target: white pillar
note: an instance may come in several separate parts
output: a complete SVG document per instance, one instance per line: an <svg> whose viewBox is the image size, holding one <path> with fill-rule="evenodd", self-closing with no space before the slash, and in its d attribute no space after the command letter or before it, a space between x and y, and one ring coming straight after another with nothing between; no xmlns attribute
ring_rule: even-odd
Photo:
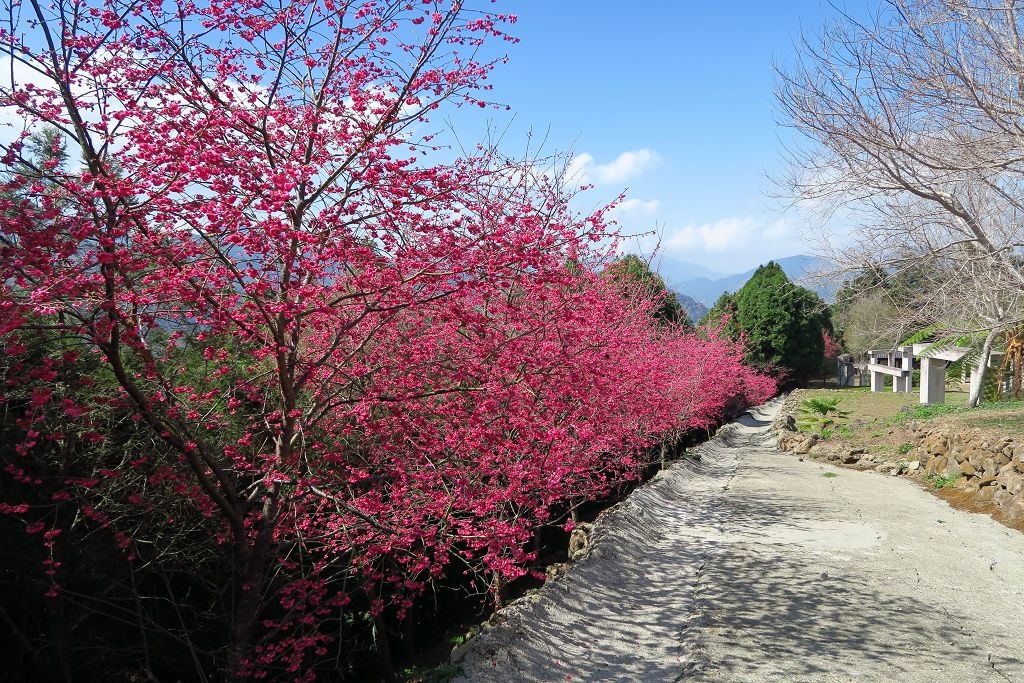
<svg viewBox="0 0 1024 683"><path fill-rule="evenodd" d="M884 377L883 373L871 370L871 392L882 392L884 388Z"/></svg>
<svg viewBox="0 0 1024 683"><path fill-rule="evenodd" d="M911 393L913 384L912 369L913 360L912 357L912 352L905 348L897 353L897 357L899 361L898 367L906 372L906 376L901 376L894 377L893 388L893 392L906 393Z"/></svg>
<svg viewBox="0 0 1024 683"><path fill-rule="evenodd" d="M920 404L943 404L945 397L945 361L931 358L921 358Z"/></svg>

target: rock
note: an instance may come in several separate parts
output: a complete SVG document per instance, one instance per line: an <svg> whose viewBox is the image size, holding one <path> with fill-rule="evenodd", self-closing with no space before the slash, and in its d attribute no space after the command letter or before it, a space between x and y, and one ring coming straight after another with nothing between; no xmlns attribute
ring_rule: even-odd
<svg viewBox="0 0 1024 683"><path fill-rule="evenodd" d="M980 488L985 487L993 487L999 485L995 477L990 477L986 476L978 480L976 485Z"/></svg>
<svg viewBox="0 0 1024 683"><path fill-rule="evenodd" d="M1015 495L1008 503L1003 506L1003 511L1006 517L1006 521L1011 524L1024 524L1024 491Z"/></svg>
<svg viewBox="0 0 1024 683"><path fill-rule="evenodd" d="M994 502L997 492L1002 489L998 487L992 486L986 486L978 490L978 491L975 497L978 502Z"/></svg>
<svg viewBox="0 0 1024 683"><path fill-rule="evenodd" d="M907 467L907 471L912 472L917 472L920 468L921 464L918 460L914 460L909 463Z"/></svg>
<svg viewBox="0 0 1024 683"><path fill-rule="evenodd" d="M841 454L840 459L843 464L853 464L860 461L863 449L851 449Z"/></svg>
<svg viewBox="0 0 1024 683"><path fill-rule="evenodd" d="M809 453L812 457L818 457L823 456L828 458L833 449L823 442L819 442L810 448Z"/></svg>
<svg viewBox="0 0 1024 683"><path fill-rule="evenodd" d="M589 554L590 546L590 535L593 525L590 523L579 523L573 530L570 536L568 550L568 557L570 562L576 562L585 557Z"/></svg>
<svg viewBox="0 0 1024 683"><path fill-rule="evenodd" d="M945 469L942 473L948 478L954 478L959 476L962 474L961 472L959 463L954 459L950 458Z"/></svg>
<svg viewBox="0 0 1024 683"><path fill-rule="evenodd" d="M793 449L793 452L797 454L808 454L813 446L817 444L820 439L818 434L813 433L809 435Z"/></svg>
<svg viewBox="0 0 1024 683"><path fill-rule="evenodd" d="M1006 490L1000 487L992 487L996 489L993 499L993 501L1000 509L1005 508L1013 499L1015 497Z"/></svg>
<svg viewBox="0 0 1024 683"><path fill-rule="evenodd" d="M564 575L572 565L569 563L554 563L554 564L547 566L545 570L545 580L548 581L554 580Z"/></svg>
<svg viewBox="0 0 1024 683"><path fill-rule="evenodd" d="M927 474L932 475L943 472L945 471L948 463L948 458L941 455L937 455L929 458L925 468Z"/></svg>
<svg viewBox="0 0 1024 683"><path fill-rule="evenodd" d="M461 663L471 648L470 641L478 634L478 628L474 626L466 633L463 642L456 644L451 651L449 658L449 662L455 664Z"/></svg>
<svg viewBox="0 0 1024 683"><path fill-rule="evenodd" d="M974 476L977 472L977 471L972 463L968 460L964 460L958 465L959 473L966 477Z"/></svg>
<svg viewBox="0 0 1024 683"><path fill-rule="evenodd" d="M926 453L933 455L947 455L949 448L948 440L945 435L940 432L931 434L924 439L922 446Z"/></svg>
<svg viewBox="0 0 1024 683"><path fill-rule="evenodd" d="M1002 485L1011 495L1015 496L1024 491L1024 474L1019 473L1011 470L1011 471L1000 475L998 479Z"/></svg>
<svg viewBox="0 0 1024 683"><path fill-rule="evenodd" d="M965 459L972 465L975 470L979 471L984 469L984 460L989 456L988 451L980 448L973 448L965 453Z"/></svg>
<svg viewBox="0 0 1024 683"><path fill-rule="evenodd" d="M997 475L1000 466L998 462L995 458L989 457L982 461L982 469L986 477L994 477Z"/></svg>

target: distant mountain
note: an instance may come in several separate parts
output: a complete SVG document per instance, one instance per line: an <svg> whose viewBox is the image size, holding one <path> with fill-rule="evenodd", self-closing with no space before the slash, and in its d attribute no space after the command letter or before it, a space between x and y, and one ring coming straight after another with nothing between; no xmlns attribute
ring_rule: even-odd
<svg viewBox="0 0 1024 683"><path fill-rule="evenodd" d="M675 289L676 284L699 278L717 279L723 277L723 274L702 265L678 260L666 255L659 255L654 258L651 264L652 268L658 272L669 287Z"/></svg>
<svg viewBox="0 0 1024 683"><path fill-rule="evenodd" d="M715 278L702 276L679 282L673 282L669 285L678 293L694 299L708 307L712 306L722 293L738 291L754 273L757 269L752 269L743 273ZM825 262L817 257L806 255L798 255L775 260L791 280L815 291L827 301L834 300L835 286L828 283L822 283L809 280L805 277L822 266ZM663 275L667 282L670 280Z"/></svg>
<svg viewBox="0 0 1024 683"><path fill-rule="evenodd" d="M690 322L696 325L703 319L709 308L700 302L689 296L678 292L674 292L677 298L684 309Z"/></svg>

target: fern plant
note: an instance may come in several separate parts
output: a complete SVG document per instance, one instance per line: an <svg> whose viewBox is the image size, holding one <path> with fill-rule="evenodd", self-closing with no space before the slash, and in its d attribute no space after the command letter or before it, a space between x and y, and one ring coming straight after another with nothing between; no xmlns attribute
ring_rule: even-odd
<svg viewBox="0 0 1024 683"><path fill-rule="evenodd" d="M797 424L802 428L807 428L823 430L835 425L840 421L847 419L850 413L839 408L840 398L810 398L804 399L798 410Z"/></svg>

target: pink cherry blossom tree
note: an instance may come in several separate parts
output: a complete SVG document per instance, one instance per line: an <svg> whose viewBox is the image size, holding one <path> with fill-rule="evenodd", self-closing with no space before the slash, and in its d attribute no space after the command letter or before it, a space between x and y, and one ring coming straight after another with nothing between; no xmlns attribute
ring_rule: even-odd
<svg viewBox="0 0 1024 683"><path fill-rule="evenodd" d="M484 57L514 16L465 8L461 1L395 2L139 2L132 0L29 0L0 32L12 68L0 90L0 103L23 120L23 130L3 148L4 179L0 203L0 329L6 354L7 402L18 447L3 463L17 496L0 509L41 541L51 605L62 600L60 545L76 529L110 537L138 598L136 577L175 559L175 576L189 573L187 554L224 584L207 610L224 629L223 646L206 653L177 628L199 675L211 660L234 680L272 675L309 680L330 656L331 627L358 602L383 629L386 613L401 618L425 589L455 563L498 601L505 585L531 569L530 537L544 524L560 523L571 501L591 498L638 474L649 449L667 435L716 422L730 402L766 399L775 385L741 365L742 348L652 323L652 301L625 293L596 274L613 252L602 211L578 216L559 177L534 161L507 159L489 147L450 162L427 117L444 104L489 107L487 76L500 58ZM152 676L147 635L158 621L137 598L130 609L142 643L142 668Z"/></svg>

